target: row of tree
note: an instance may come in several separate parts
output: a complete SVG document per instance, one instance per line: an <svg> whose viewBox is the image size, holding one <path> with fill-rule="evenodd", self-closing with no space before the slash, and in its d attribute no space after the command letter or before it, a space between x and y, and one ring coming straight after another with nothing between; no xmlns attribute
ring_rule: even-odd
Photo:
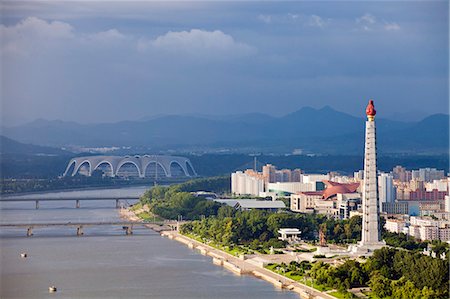
<svg viewBox="0 0 450 299"><path fill-rule="evenodd" d="M315 284L339 290L349 298L355 297L346 290L353 288L370 286L372 293L371 298L434 299L443 299L449 297L449 260L436 259L417 253L385 247L377 251L362 264L354 260L347 260L342 265L334 266L320 261L311 263L306 261L298 262L292 261L289 265L283 264L277 265L276 269L292 277L302 277L306 279L312 278Z"/></svg>
<svg viewBox="0 0 450 299"><path fill-rule="evenodd" d="M166 219L177 219L180 215L185 219L191 220L217 215L219 209L222 205L219 203L201 197L195 196L192 192L208 190L215 192L225 192L229 190L230 186L230 177L214 177L188 181L180 184L172 185L168 187L160 186L156 186L146 191L140 200L142 204L149 206L151 212L160 216Z"/></svg>

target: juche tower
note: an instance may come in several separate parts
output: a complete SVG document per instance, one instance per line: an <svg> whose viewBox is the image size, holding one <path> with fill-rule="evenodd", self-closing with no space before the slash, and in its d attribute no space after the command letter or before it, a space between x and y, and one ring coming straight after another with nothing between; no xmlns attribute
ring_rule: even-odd
<svg viewBox="0 0 450 299"><path fill-rule="evenodd" d="M364 177L362 189L362 206L363 210L362 237L358 245L351 249L352 251L364 253L365 252L371 252L384 246L385 246L385 243L381 238L378 189L376 160L376 133L375 118L376 112L373 100L370 100L366 110L367 120L365 130L365 145L364 168Z"/></svg>

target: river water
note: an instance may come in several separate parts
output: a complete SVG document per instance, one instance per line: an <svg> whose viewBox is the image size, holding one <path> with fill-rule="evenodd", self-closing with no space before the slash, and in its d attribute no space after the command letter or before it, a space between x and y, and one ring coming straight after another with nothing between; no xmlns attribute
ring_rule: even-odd
<svg viewBox="0 0 450 299"><path fill-rule="evenodd" d="M120 226L84 228L84 236L76 237L75 227L61 228L35 228L33 237L26 237L26 228L0 229L0 298L175 298L215 298L219 299L238 298L300 298L295 293L277 289L270 284L251 276L237 276L221 267L213 265L210 258L202 255L177 242L162 237L157 233L145 228L135 228L132 236L126 236ZM87 222L114 221L120 220L114 201L81 201L81 208L76 209L74 201L40 202L40 208L36 211L34 202L10 202L0 203L0 223L70 222L85 221ZM52 197L135 196L145 192L144 187L133 188L69 191L71 192L51 192L32 196ZM48 287L54 285L59 290L55 293L48 293ZM27 259L19 257L22 252L28 253Z"/></svg>

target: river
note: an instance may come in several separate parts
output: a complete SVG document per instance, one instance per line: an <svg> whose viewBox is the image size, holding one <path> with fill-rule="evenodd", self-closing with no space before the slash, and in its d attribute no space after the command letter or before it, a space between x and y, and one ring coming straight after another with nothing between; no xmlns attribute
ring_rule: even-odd
<svg viewBox="0 0 450 299"><path fill-rule="evenodd" d="M77 237L73 227L63 228L35 228L33 237L26 237L25 228L5 229L0 230L0 298L175 298L215 298L219 299L238 298L300 298L295 293L274 288L271 284L250 276L238 276L221 267L213 265L210 258L202 255L177 242L162 237L157 233L145 228L135 228L133 236L126 236L121 227L108 227L84 228L84 236ZM49 202L40 202L40 208L36 211L34 202L10 202L0 203L0 223L101 221L120 220L114 201L81 201L81 207L77 210L73 201ZM53 197L81 197L135 196L145 192L145 187L129 187L131 188L88 190L44 193L32 196ZM57 293L49 293L48 287L53 285L57 287ZM28 253L27 259L19 257L22 252Z"/></svg>

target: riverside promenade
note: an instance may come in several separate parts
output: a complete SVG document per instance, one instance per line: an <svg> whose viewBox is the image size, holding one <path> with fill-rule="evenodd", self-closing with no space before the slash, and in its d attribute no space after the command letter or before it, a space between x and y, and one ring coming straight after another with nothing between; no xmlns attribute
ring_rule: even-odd
<svg viewBox="0 0 450 299"><path fill-rule="evenodd" d="M211 256L214 264L222 266L227 269L238 275L247 274L253 275L269 282L275 286L293 291L299 294L300 298L317 299L334 299L336 298L324 292L319 291L313 288L286 277L273 272L263 267L264 265L253 262L252 259L246 259L241 257L237 257L215 248L180 234L176 231L161 231L161 235L182 243L188 246L189 248L199 250L201 254Z"/></svg>
<svg viewBox="0 0 450 299"><path fill-rule="evenodd" d="M271 283L278 288L282 288L290 290L299 294L300 298L311 299L336 299L336 298L324 292L319 291L313 288L281 275L264 268L263 264L256 261L257 259L234 256L228 253L183 235L182 235L171 227L165 225L161 226L152 224L143 224L147 227L160 233L161 235L184 244L192 249L198 250L203 255L212 257L212 262L216 265L221 266L238 275L248 274L267 281ZM137 221L141 219L134 213L128 209L120 209L120 216L131 221Z"/></svg>

